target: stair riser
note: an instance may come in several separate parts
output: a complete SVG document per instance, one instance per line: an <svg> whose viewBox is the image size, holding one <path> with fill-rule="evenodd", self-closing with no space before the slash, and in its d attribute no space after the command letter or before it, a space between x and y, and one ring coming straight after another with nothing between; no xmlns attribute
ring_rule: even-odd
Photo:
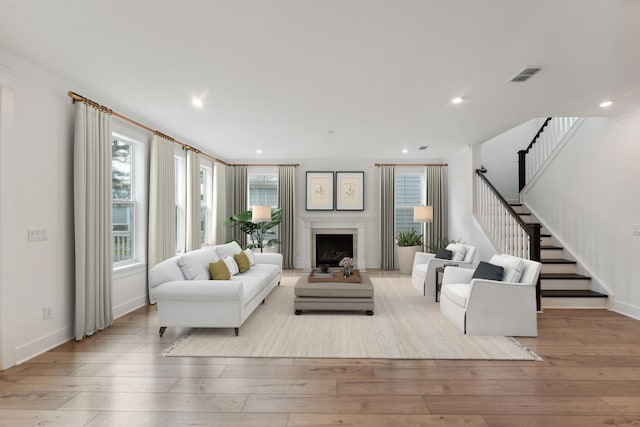
<svg viewBox="0 0 640 427"><path fill-rule="evenodd" d="M541 259L558 258L563 258L564 256L564 251L561 249L541 249Z"/></svg>
<svg viewBox="0 0 640 427"><path fill-rule="evenodd" d="M602 309L607 307L608 298L581 298L541 298L541 304L542 308L572 308L574 309L585 308Z"/></svg>
<svg viewBox="0 0 640 427"><path fill-rule="evenodd" d="M573 274L577 273L576 268L576 264L544 264L543 262L541 272L544 273L573 273Z"/></svg>
<svg viewBox="0 0 640 427"><path fill-rule="evenodd" d="M520 205L522 206L512 206L512 207L516 213L528 212L526 208L527 207Z"/></svg>
<svg viewBox="0 0 640 427"><path fill-rule="evenodd" d="M555 244L552 237L541 237L541 245L551 245Z"/></svg>
<svg viewBox="0 0 640 427"><path fill-rule="evenodd" d="M552 279L541 279L541 290L591 290L591 280L574 280Z"/></svg>

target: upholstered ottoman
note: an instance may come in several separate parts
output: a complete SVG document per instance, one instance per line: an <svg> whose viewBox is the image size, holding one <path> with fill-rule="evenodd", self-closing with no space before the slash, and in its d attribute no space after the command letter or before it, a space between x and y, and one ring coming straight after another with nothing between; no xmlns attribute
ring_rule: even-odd
<svg viewBox="0 0 640 427"><path fill-rule="evenodd" d="M317 282L310 282L308 277L300 277L297 282L294 289L294 311L296 315L301 314L303 310L330 311L363 311L368 315L373 315L374 309L374 291L373 286L368 276L364 273L360 273L361 283L331 281Z"/></svg>

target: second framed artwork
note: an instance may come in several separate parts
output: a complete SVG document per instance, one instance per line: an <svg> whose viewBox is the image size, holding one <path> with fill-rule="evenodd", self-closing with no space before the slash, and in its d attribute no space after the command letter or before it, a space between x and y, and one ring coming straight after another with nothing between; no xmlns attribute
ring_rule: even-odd
<svg viewBox="0 0 640 427"><path fill-rule="evenodd" d="M364 172L350 172L346 171L344 172L336 172L336 210L343 211L364 211Z"/></svg>

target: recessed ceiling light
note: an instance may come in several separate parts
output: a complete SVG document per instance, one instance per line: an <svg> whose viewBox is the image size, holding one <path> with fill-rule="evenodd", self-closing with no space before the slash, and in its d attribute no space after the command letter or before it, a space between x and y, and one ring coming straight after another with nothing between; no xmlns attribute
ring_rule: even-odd
<svg viewBox="0 0 640 427"><path fill-rule="evenodd" d="M404 148L403 150L402 148L402 153L404 154L408 153L408 149Z"/></svg>
<svg viewBox="0 0 640 427"><path fill-rule="evenodd" d="M192 96L192 104L195 108L202 109L204 108L204 104L202 99L194 96L193 98Z"/></svg>
<svg viewBox="0 0 640 427"><path fill-rule="evenodd" d="M598 105L602 108L606 108L612 105L612 101L608 100L606 100L602 102Z"/></svg>
<svg viewBox="0 0 640 427"><path fill-rule="evenodd" d="M261 154L264 152L260 149L257 149L256 152L257 154Z"/></svg>
<svg viewBox="0 0 640 427"><path fill-rule="evenodd" d="M463 102L463 98L461 97L454 97L453 99L452 97L451 103L455 104L459 104Z"/></svg>

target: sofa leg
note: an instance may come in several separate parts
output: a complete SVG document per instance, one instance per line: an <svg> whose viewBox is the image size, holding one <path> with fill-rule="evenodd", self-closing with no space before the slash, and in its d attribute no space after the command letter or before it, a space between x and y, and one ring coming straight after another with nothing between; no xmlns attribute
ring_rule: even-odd
<svg viewBox="0 0 640 427"><path fill-rule="evenodd" d="M266 298L264 299L263 300L261 303L263 306L265 304L266 300Z"/></svg>
<svg viewBox="0 0 640 427"><path fill-rule="evenodd" d="M159 336L162 337L165 332L167 328L163 326L159 328Z"/></svg>
<svg viewBox="0 0 640 427"><path fill-rule="evenodd" d="M239 328L234 328L235 337L236 336L240 335L239 334Z"/></svg>

